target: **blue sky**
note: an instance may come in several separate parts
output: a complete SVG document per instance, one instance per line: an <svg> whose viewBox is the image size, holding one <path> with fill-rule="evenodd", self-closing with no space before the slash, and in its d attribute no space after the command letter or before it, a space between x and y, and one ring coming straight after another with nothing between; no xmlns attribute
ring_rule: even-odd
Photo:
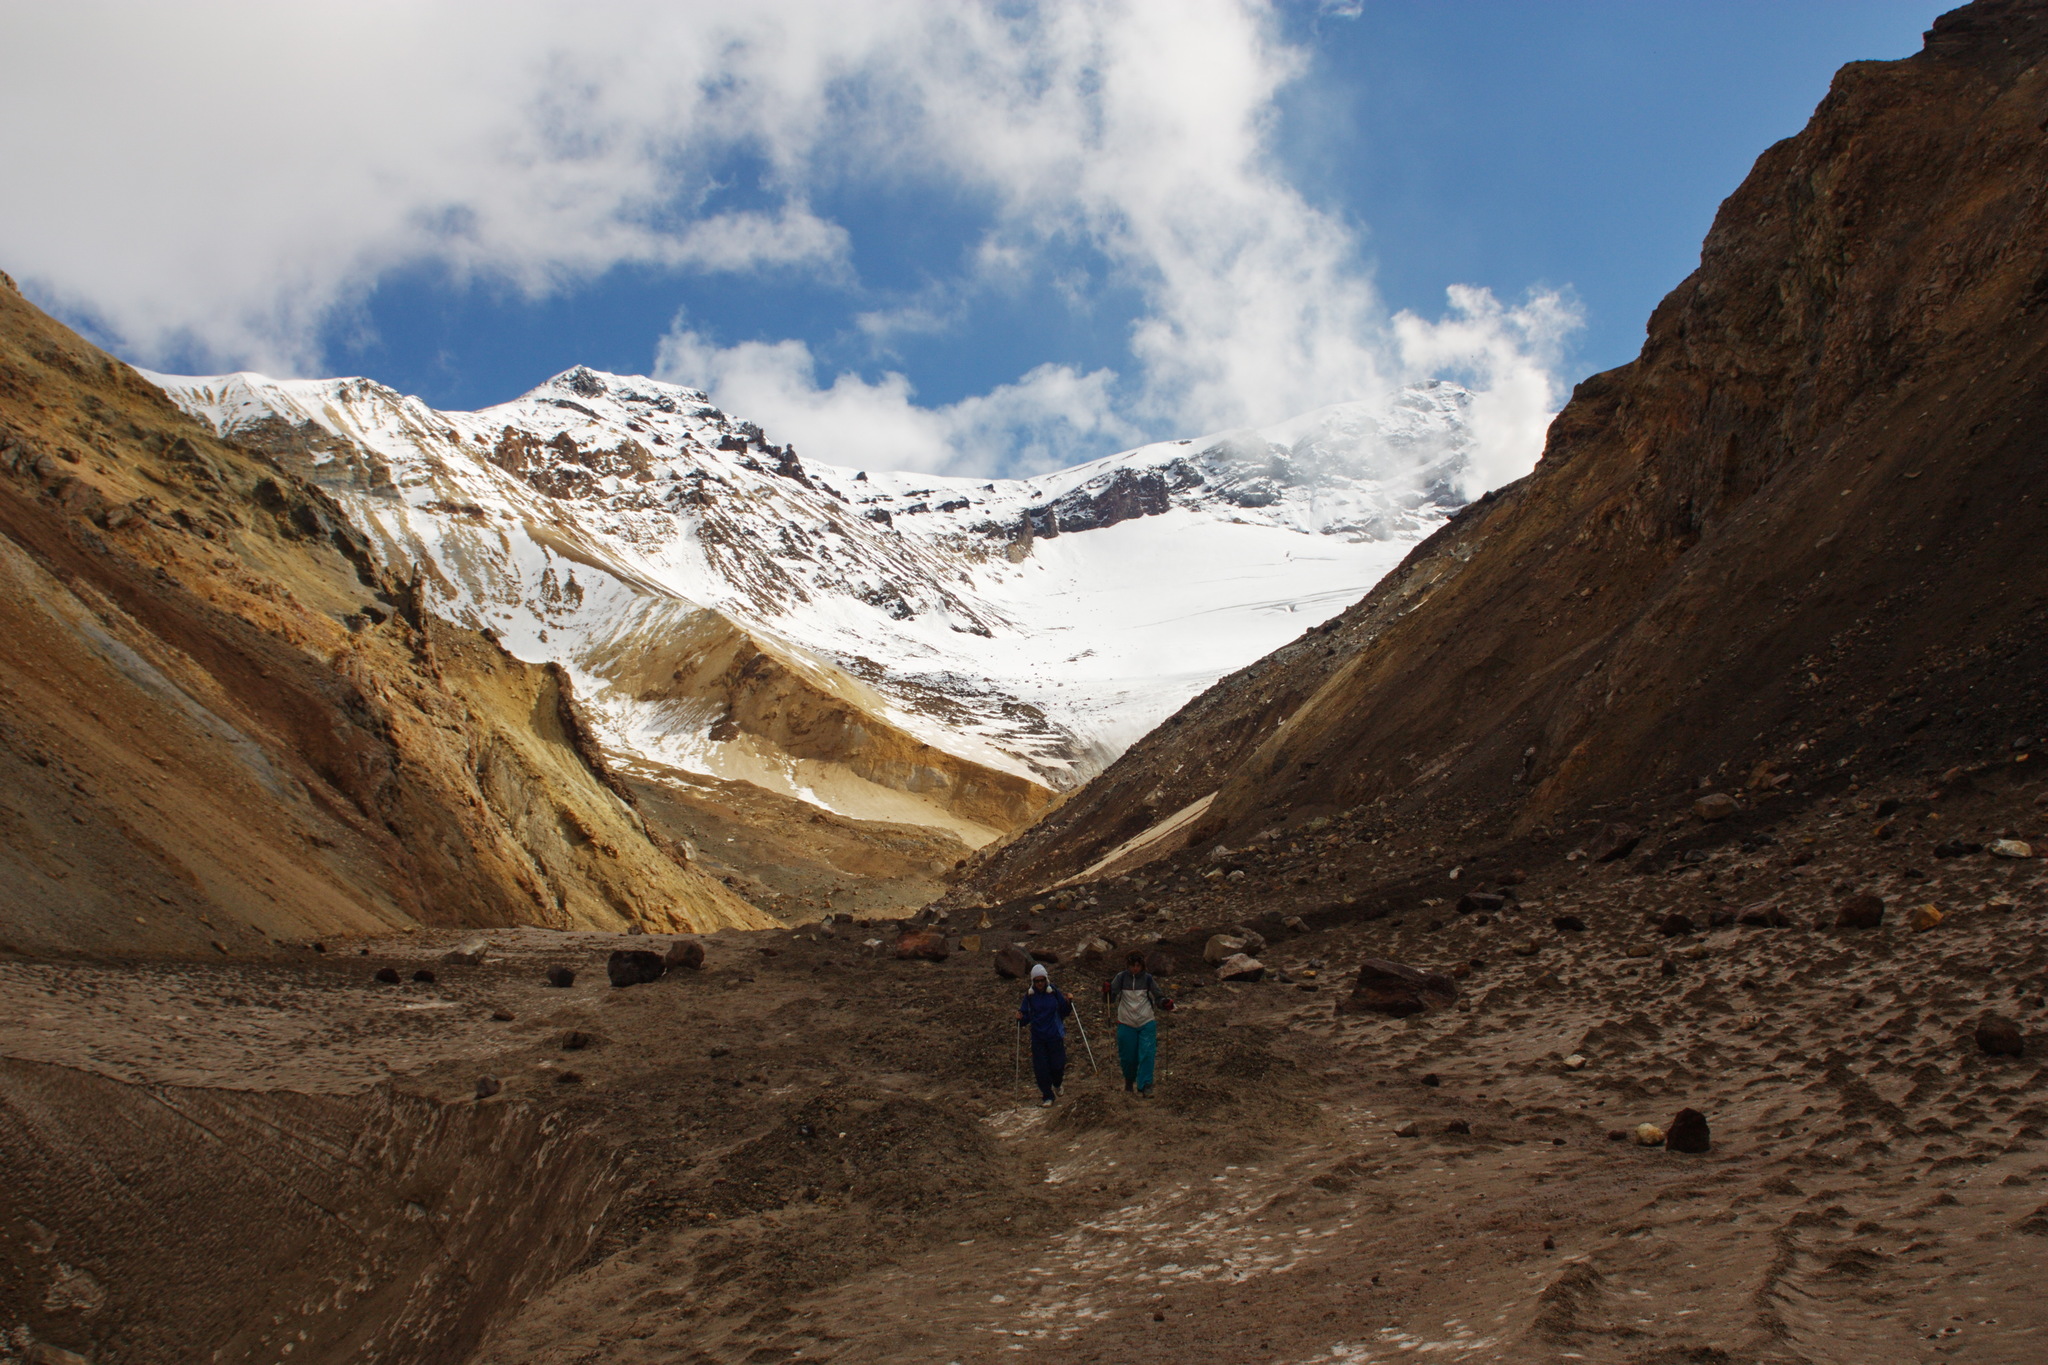
<svg viewBox="0 0 2048 1365"><path fill-rule="evenodd" d="M72 131L0 153L0 174L31 190L0 206L0 261L41 301L131 358L158 369L366 374L446 408L501 402L576 362L690 382L826 460L986 473L1048 467L1147 439L1266 421L1440 371L1490 391L1502 476L1518 472L1570 381L1633 356L1650 308L1691 269L1714 209L1768 144L1798 130L1842 62L1907 56L1941 5L1889 1L1397 0L1258 6L1226 0L948 4L763 0L755 7L630 1L566 12L541 3L366 5L346 14L195 0L211 23L107 23L107 6L12 9L0 74L0 116Z"/></svg>

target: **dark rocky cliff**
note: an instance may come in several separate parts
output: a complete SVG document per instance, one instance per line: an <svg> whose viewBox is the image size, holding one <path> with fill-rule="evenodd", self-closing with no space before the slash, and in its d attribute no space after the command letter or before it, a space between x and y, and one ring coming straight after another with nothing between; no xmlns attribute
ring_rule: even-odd
<svg viewBox="0 0 2048 1365"><path fill-rule="evenodd" d="M1533 474L1466 510L1345 616L1212 688L1039 825L980 859L957 899L1017 896L1079 873L1158 821L1214 793L1200 817L1123 862L1340 811L1434 837L1503 841L1543 834L1700 784L1796 791L1824 778L2006 760L2048 737L2048 531L2042 478L2048 450L2048 3L1983 0L1939 19L1915 57L1845 66L1804 132L1769 149L1718 214L1697 269L1654 312L1640 358L1579 385Z"/></svg>

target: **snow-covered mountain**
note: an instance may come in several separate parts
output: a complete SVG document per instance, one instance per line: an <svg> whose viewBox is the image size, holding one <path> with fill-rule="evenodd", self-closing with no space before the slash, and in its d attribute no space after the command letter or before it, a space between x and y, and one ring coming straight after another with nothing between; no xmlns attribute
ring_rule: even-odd
<svg viewBox="0 0 2048 1365"><path fill-rule="evenodd" d="M181 407L330 489L378 557L417 573L432 610L494 633L519 658L564 665L610 750L627 762L746 781L857 817L948 828L972 846L1034 815L1050 794L1084 780L1196 692L1352 603L1458 504L1469 450L1466 389L1442 381L1413 386L1382 402L1344 403L1265 429L1148 445L1036 479L989 481L839 467L800 457L687 387L575 368L510 403L472 413L442 412L366 379L152 376Z"/></svg>

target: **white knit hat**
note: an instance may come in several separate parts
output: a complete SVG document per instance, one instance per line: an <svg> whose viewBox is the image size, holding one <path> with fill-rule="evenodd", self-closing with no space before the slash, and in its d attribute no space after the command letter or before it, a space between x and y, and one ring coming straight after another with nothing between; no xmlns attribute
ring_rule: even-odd
<svg viewBox="0 0 2048 1365"><path fill-rule="evenodd" d="M1041 963L1033 964L1030 974L1031 979L1044 978L1049 978L1049 974L1045 965Z"/></svg>

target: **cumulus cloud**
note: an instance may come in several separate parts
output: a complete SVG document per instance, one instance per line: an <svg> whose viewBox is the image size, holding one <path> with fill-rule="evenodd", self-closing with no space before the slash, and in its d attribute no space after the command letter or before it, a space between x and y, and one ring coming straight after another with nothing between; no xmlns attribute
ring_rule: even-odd
<svg viewBox="0 0 2048 1365"><path fill-rule="evenodd" d="M726 408L765 423L772 437L825 462L859 468L1026 474L1064 466L1076 450L1105 451L1142 440L1142 432L1118 414L1110 390L1115 376L1104 369L1085 374L1065 365L1040 365L1014 383L937 408L918 405L909 379L891 371L873 383L847 371L820 385L814 354L804 342L746 343L722 348L681 324L660 343L656 376L710 390Z"/></svg>
<svg viewBox="0 0 2048 1365"><path fill-rule="evenodd" d="M540 0L367 0L341 7L210 0L157 7L75 0L10 8L10 41L0 52L0 120L36 134L0 140L0 259L42 295L95 320L137 356L301 372L321 368L320 331L395 269L424 263L542 295L628 262L700 271L803 271L850 302L846 331L885 359L895 339L969 326L977 294L1039 283L1049 307L1085 308L1109 290L1141 301L1118 372L1045 364L983 395L928 409L902 373L821 375L805 341L715 343L717 318L681 326L661 343L660 368L833 462L1014 470L1070 461L1140 437L1260 425L1338 400L1376 395L1437 365L1481 386L1487 479L1528 467L1555 399L1556 345L1575 315L1553 295L1508 307L1477 291L1455 292L1441 320L1388 315L1352 227L1291 185L1269 144L1278 95L1307 65L1259 0L1051 0L1024 8L994 0L621 0L572 7ZM923 295L906 302L863 295L849 233L812 206L863 187L930 187L986 210L981 234ZM733 200L734 166L745 166L746 199Z"/></svg>

